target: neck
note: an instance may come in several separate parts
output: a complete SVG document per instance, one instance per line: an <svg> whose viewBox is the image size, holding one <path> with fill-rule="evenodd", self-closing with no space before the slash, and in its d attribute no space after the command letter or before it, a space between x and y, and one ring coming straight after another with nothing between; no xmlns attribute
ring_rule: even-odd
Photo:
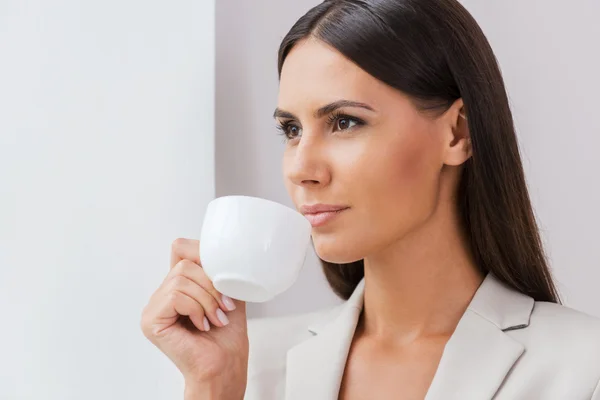
<svg viewBox="0 0 600 400"><path fill-rule="evenodd" d="M401 342L410 342L422 337L451 335L484 277L475 265L467 239L462 230L456 213L450 205L447 209L438 208L426 223L387 248L365 259L365 282L364 307L361 322L361 334Z"/></svg>

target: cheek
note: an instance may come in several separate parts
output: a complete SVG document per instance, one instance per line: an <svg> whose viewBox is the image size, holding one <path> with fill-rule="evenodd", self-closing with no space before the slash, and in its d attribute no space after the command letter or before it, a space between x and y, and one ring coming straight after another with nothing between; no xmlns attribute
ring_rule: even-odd
<svg viewBox="0 0 600 400"><path fill-rule="evenodd" d="M368 157L363 157L359 164L362 172L356 171L354 176L361 176L361 181L367 186L363 189L367 198L380 203L393 203L399 205L413 200L417 202L422 201L419 194L431 187L431 181L439 175L439 158L436 154L437 145L427 132L416 130L416 133L408 135L398 135L384 143L378 144L377 149L373 149L368 152ZM376 193L380 196L370 196Z"/></svg>
<svg viewBox="0 0 600 400"><path fill-rule="evenodd" d="M381 172L384 177L382 181L390 184L384 186L392 192L398 192L409 194L411 190L417 190L427 181L432 169L432 161L431 157L432 149L427 146L428 140L413 139L390 145L390 150L382 160Z"/></svg>
<svg viewBox="0 0 600 400"><path fill-rule="evenodd" d="M360 152L346 152L344 164L338 164L338 181L344 188L353 207L351 222L333 235L320 237L315 242L318 253L323 254L335 262L347 262L359 260L398 239L416 227L429 217L435 208L439 186L439 158L436 153L436 145L427 137L418 137L429 133L417 131L415 135L410 138L399 136L385 142L365 145Z"/></svg>
<svg viewBox="0 0 600 400"><path fill-rule="evenodd" d="M418 131L413 136L389 144L387 149L375 164L369 180L370 184L368 189L373 195L365 199L366 205L365 213L372 222L373 231L369 233L374 237L378 237L380 241L393 240L402 236L422 223L434 212L438 197L439 187L440 162L436 151L437 145L428 137L428 132Z"/></svg>
<svg viewBox="0 0 600 400"><path fill-rule="evenodd" d="M379 186L377 189L381 195L376 200L382 209L391 216L394 215L402 219L408 219L419 216L430 209L432 202L436 197L440 168L440 162L436 151L437 146L427 131L416 131L416 133L389 145L389 149L378 165L379 179L373 175L373 182L378 182ZM387 218L391 221L395 218Z"/></svg>

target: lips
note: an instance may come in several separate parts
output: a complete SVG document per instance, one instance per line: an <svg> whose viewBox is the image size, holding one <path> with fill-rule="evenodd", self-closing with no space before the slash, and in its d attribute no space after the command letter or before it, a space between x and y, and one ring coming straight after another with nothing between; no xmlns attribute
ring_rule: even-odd
<svg viewBox="0 0 600 400"><path fill-rule="evenodd" d="M348 208L347 206L336 205L318 204L313 205L305 205L301 206L300 210L302 214L315 214L323 212L333 212L342 210Z"/></svg>
<svg viewBox="0 0 600 400"><path fill-rule="evenodd" d="M307 218L313 227L317 227L322 226L333 220L335 218L341 213L348 209L348 206L335 205L319 204L313 205L305 205L300 208L301 213Z"/></svg>

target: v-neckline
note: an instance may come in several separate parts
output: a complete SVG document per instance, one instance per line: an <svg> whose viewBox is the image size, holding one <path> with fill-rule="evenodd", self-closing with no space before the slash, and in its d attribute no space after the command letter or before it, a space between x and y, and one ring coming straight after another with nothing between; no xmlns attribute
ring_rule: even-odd
<svg viewBox="0 0 600 400"><path fill-rule="evenodd" d="M527 327L534 302L532 298L509 288L489 273L479 288L446 345L426 396L424 400L483 400L492 398L514 364L524 351L523 345L506 334L504 330ZM306 399L335 400L339 398L339 392L349 352L363 304L364 278L347 302L309 328L314 336L290 349L287 354L286 375L286 400L302 400Z"/></svg>

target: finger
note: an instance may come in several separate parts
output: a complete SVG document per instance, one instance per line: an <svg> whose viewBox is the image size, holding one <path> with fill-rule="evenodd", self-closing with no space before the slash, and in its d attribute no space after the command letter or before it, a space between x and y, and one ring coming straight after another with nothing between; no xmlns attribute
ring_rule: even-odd
<svg viewBox="0 0 600 400"><path fill-rule="evenodd" d="M210 327L203 310L200 304L183 292L177 291L172 291L169 295L165 307L173 308L179 315L188 316L196 328L201 331L208 331Z"/></svg>
<svg viewBox="0 0 600 400"><path fill-rule="evenodd" d="M246 303L242 301L234 300L236 304L236 310L232 312L226 313L230 321L230 326L244 330L246 330L247 323L246 308Z"/></svg>
<svg viewBox="0 0 600 400"><path fill-rule="evenodd" d="M178 238L172 243L171 247L171 251L170 268L173 268L177 263L183 259L189 260L199 265L200 265L199 246L199 241L194 239Z"/></svg>
<svg viewBox="0 0 600 400"><path fill-rule="evenodd" d="M229 319L220 308L218 303L213 296L192 280L182 275L177 275L171 281L172 283L169 292L178 291L185 294L196 301L202 308L205 315L213 325L221 327L225 326L229 323Z"/></svg>
<svg viewBox="0 0 600 400"><path fill-rule="evenodd" d="M217 302L220 308L224 311L233 311L236 307L235 302L230 298L217 291L209 277L206 274L203 268L190 260L185 259L178 262L170 271L167 279L171 279L175 276L180 275L184 276L192 280L210 294Z"/></svg>

